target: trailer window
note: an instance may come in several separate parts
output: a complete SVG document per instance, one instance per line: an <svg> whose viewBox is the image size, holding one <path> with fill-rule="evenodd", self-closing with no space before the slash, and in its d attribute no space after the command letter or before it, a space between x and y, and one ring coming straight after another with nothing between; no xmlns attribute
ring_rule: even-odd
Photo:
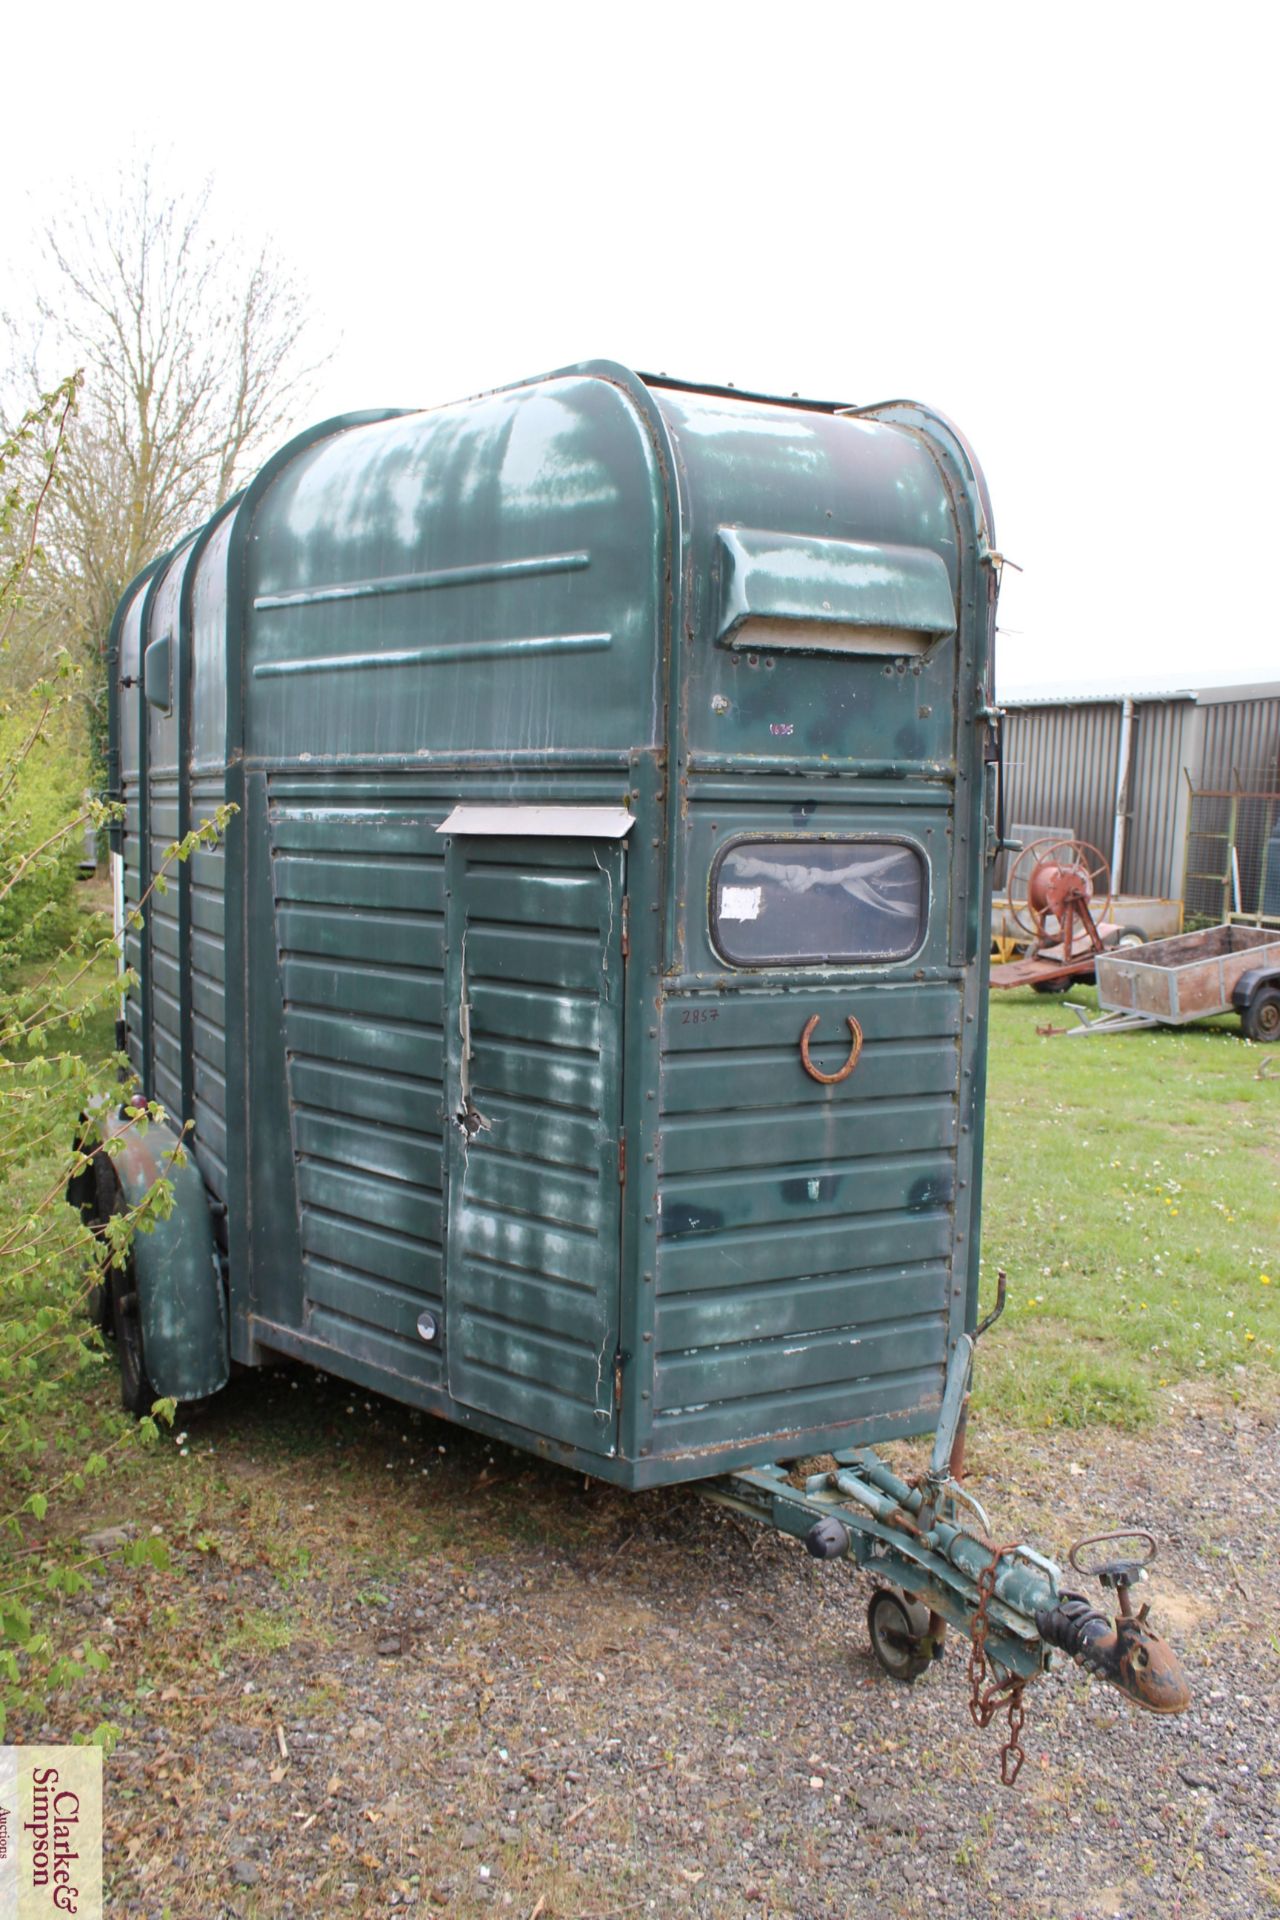
<svg viewBox="0 0 1280 1920"><path fill-rule="evenodd" d="M817 840L743 840L724 848L713 868L711 894L713 941L721 956L738 965L868 963L903 959L914 952L923 938L927 898L926 863L918 850L901 842L869 839Z"/></svg>

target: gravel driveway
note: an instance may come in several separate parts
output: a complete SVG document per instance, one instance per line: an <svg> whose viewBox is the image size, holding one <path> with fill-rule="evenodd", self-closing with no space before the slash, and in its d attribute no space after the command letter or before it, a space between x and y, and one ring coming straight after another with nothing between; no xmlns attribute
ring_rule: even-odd
<svg viewBox="0 0 1280 1920"><path fill-rule="evenodd" d="M1018 1532L1061 1559L1070 1540L1126 1518L1150 1526L1162 1542L1152 1610L1185 1659L1197 1700L1176 1722L1145 1717L1068 1665L1027 1694L1026 1765L1014 1791L999 1785L999 1735L969 1725L962 1644L910 1690L885 1679L866 1650L864 1579L709 1507L688 1492L627 1496L304 1375L241 1385L184 1454L157 1461L128 1519L165 1527L182 1572L160 1581L111 1568L86 1608L117 1641L107 1711L127 1716L125 1740L107 1765L110 1914L136 1916L504 1914L562 1920L642 1913L845 1920L849 1916L1094 1916L1229 1920L1280 1913L1280 1639L1274 1598L1280 1501L1280 1408L1167 1395L1167 1422L1154 1434L978 1431L970 1441L971 1482L1003 1539Z"/></svg>

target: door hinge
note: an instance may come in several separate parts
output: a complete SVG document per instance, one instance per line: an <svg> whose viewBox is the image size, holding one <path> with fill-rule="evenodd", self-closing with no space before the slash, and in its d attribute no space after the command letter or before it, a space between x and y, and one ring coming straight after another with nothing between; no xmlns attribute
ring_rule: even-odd
<svg viewBox="0 0 1280 1920"><path fill-rule="evenodd" d="M626 1151L626 1136L625 1129L621 1129L619 1134L618 1149L618 1183L620 1187L625 1187L627 1174Z"/></svg>
<svg viewBox="0 0 1280 1920"><path fill-rule="evenodd" d="M624 961L628 959L630 955L629 911L629 895L624 895L622 902L621 935L621 953Z"/></svg>

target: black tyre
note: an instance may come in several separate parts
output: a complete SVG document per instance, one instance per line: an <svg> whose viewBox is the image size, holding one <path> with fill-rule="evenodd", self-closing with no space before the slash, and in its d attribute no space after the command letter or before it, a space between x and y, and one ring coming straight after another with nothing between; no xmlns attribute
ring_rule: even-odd
<svg viewBox="0 0 1280 1920"><path fill-rule="evenodd" d="M110 1270L112 1322L121 1373L121 1399L124 1410L139 1418L149 1413L156 1396L147 1373L133 1259L130 1257L124 1267Z"/></svg>
<svg viewBox="0 0 1280 1920"><path fill-rule="evenodd" d="M931 1665L932 1647L928 1637L929 1614L926 1608L892 1588L879 1588L873 1593L868 1608L867 1618L872 1653L885 1672L896 1681L906 1684L914 1682Z"/></svg>
<svg viewBox="0 0 1280 1920"><path fill-rule="evenodd" d="M76 1179L78 1188L74 1200L86 1225L99 1229L114 1209L117 1191L113 1171L106 1155L100 1151ZM87 1290L84 1303L87 1319L105 1336L111 1336L114 1332L109 1281L105 1268L99 1268L99 1276Z"/></svg>
<svg viewBox="0 0 1280 1920"><path fill-rule="evenodd" d="M108 1267L104 1274L103 1289L111 1334L115 1342L121 1374L121 1402L125 1411L139 1418L149 1413L156 1396L147 1372L133 1254L130 1250L122 1267ZM126 1205L113 1169L109 1163L104 1166L101 1198L106 1214L125 1213Z"/></svg>
<svg viewBox="0 0 1280 1920"><path fill-rule="evenodd" d="M114 1337L114 1324L109 1277L105 1276L91 1283L85 1298L85 1310L90 1323L106 1337Z"/></svg>
<svg viewBox="0 0 1280 1920"><path fill-rule="evenodd" d="M1141 928L1131 925L1120 927L1118 935L1109 951L1114 951L1124 949L1130 949L1147 944L1147 936Z"/></svg>
<svg viewBox="0 0 1280 1920"><path fill-rule="evenodd" d="M81 1177L93 1198L86 1204L81 1199L81 1216L89 1227L102 1227L121 1204L114 1168L106 1153L100 1152ZM115 1316L111 1311L111 1270L105 1263L98 1270L98 1276L84 1297L84 1312L94 1327L109 1340L115 1339ZM106 1237L102 1242L102 1257L106 1262Z"/></svg>
<svg viewBox="0 0 1280 1920"><path fill-rule="evenodd" d="M90 1227L102 1227L119 1205L119 1188L115 1182L115 1170L105 1151L99 1153L86 1171L86 1183L92 1183L92 1204L81 1204L81 1214ZM111 1274L105 1264L84 1298L84 1308L93 1326L112 1340L115 1336L115 1320L111 1314ZM106 1255L106 1239L101 1249Z"/></svg>
<svg viewBox="0 0 1280 1920"><path fill-rule="evenodd" d="M1243 1031L1246 1037L1255 1043L1266 1044L1280 1041L1280 987L1263 987L1255 992L1241 1016Z"/></svg>

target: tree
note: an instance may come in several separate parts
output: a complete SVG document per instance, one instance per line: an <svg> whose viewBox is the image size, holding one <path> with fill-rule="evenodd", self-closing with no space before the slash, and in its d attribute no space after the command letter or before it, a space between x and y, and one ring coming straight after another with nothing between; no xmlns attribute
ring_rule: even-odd
<svg viewBox="0 0 1280 1920"><path fill-rule="evenodd" d="M27 393L51 386L49 367L83 366L84 392L59 456L59 486L46 503L41 536L48 565L19 625L14 647L26 670L43 668L60 646L92 662L100 656L114 609L128 580L230 496L268 447L284 435L316 371L304 356L307 310L298 282L267 246L253 252L218 237L211 215L211 182L187 194L166 189L149 159L108 197L91 193L68 196L80 211L50 220L41 239L41 281L31 313L4 316L11 346L7 422L23 410ZM49 443L27 447L27 483ZM101 711L101 673L90 675L94 704Z"/></svg>

